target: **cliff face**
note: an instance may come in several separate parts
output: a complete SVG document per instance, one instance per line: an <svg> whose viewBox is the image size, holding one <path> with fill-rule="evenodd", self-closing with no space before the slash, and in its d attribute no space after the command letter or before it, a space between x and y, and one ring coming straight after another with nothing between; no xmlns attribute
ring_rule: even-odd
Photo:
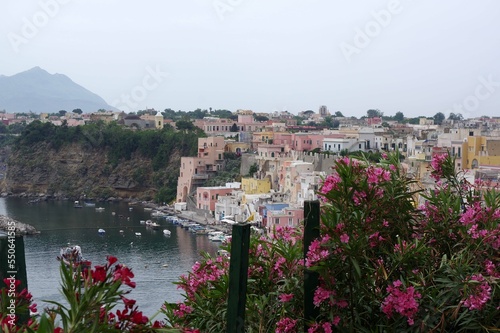
<svg viewBox="0 0 500 333"><path fill-rule="evenodd" d="M79 198L86 196L87 198L104 199L111 197L131 198L143 200L153 199L158 190L175 186L179 172L180 160L179 151L174 149L169 157L168 163L154 172L152 165L152 160L144 157L138 153L133 153L130 159L125 159L111 163L108 158L108 148L94 148L76 143L64 145L57 150L51 148L50 143L40 142L26 149L11 149L7 161L7 168L1 191L17 195L31 195L56 197Z"/></svg>

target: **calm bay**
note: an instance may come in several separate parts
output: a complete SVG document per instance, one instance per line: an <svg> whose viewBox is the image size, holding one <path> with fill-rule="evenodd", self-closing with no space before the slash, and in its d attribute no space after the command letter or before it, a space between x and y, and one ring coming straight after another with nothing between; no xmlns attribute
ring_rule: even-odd
<svg viewBox="0 0 500 333"><path fill-rule="evenodd" d="M219 244L211 242L205 235L195 235L180 227L172 224L163 219L155 220L163 226L158 230L152 230L139 222L151 218L151 214L139 206L130 206L123 202L117 203L97 203L95 207L103 207L104 211L98 212L92 207L74 208L73 202L63 201L42 201L30 205L26 199L12 197L0 198L0 214L5 215L21 222L30 224L42 232L38 235L25 237L25 246L28 286L40 310L47 305L43 300L61 301L59 263L56 258L59 254L61 247L69 245L79 245L85 258L91 260L93 265L105 263L107 255L114 255L124 264L132 268L137 286L128 297L138 300L139 309L146 315L151 316L159 310L164 302L176 302L182 300L181 293L173 283L178 280L179 276L188 272L196 261L200 259L200 251L216 254ZM163 236L163 228L172 231L170 236ZM102 235L97 234L99 227L107 231ZM141 237L136 236L135 232L141 232Z"/></svg>

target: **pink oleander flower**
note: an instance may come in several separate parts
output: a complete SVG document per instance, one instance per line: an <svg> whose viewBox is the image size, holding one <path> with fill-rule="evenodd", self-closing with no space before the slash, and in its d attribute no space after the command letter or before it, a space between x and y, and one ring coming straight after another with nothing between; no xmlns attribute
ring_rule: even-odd
<svg viewBox="0 0 500 333"><path fill-rule="evenodd" d="M465 300L463 304L470 310L482 310L491 297L491 287L481 274L477 275L472 275L468 281L476 281L469 285L470 291L468 296Z"/></svg>
<svg viewBox="0 0 500 333"><path fill-rule="evenodd" d="M334 173L327 176L322 185L320 189L320 193L327 195L332 189L337 189L338 185L341 181L341 179L338 175Z"/></svg>
<svg viewBox="0 0 500 333"><path fill-rule="evenodd" d="M421 295L411 286L405 289L401 281L396 279L393 284L387 287L387 291L389 294L382 303L382 311L386 314L388 318L391 318L394 312L406 317L409 325L414 325L414 318L418 311L419 305L417 299L421 299Z"/></svg>
<svg viewBox="0 0 500 333"><path fill-rule="evenodd" d="M318 307L325 301L330 299L330 296L334 295L334 291L328 290L322 287L323 286L318 286L316 290L315 291L313 299L313 304L317 307Z"/></svg>
<svg viewBox="0 0 500 333"><path fill-rule="evenodd" d="M349 236L345 233L340 236L340 241L343 243L348 243L349 241Z"/></svg>
<svg viewBox="0 0 500 333"><path fill-rule="evenodd" d="M280 294L279 296L279 300L284 303L287 302L291 301L293 299L294 295L292 294Z"/></svg>
<svg viewBox="0 0 500 333"><path fill-rule="evenodd" d="M435 179L437 181L441 179L444 175L443 171L443 164L447 158L449 154L433 154L431 162L431 166L433 170L431 173L431 177Z"/></svg>
<svg viewBox="0 0 500 333"><path fill-rule="evenodd" d="M286 317L281 319L277 322L275 332L278 333L293 333L298 332L297 321L297 319L293 319Z"/></svg>

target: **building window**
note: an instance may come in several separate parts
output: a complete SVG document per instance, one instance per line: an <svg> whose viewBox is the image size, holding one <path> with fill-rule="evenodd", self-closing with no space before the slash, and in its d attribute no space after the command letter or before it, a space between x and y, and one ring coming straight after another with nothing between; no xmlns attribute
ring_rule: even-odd
<svg viewBox="0 0 500 333"><path fill-rule="evenodd" d="M293 218L288 218L288 226L293 226Z"/></svg>
<svg viewBox="0 0 500 333"><path fill-rule="evenodd" d="M275 224L279 224L279 218L275 218Z"/></svg>

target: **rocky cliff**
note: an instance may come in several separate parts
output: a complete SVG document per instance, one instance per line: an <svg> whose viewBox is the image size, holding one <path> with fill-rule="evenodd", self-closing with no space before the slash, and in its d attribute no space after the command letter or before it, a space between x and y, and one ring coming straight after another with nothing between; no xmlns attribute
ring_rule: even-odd
<svg viewBox="0 0 500 333"><path fill-rule="evenodd" d="M56 150L48 142L39 142L26 149L12 149L7 158L7 169L2 185L2 192L14 195L65 198L83 198L108 199L112 197L131 198L145 200L154 199L159 190L164 187L175 187L179 171L180 161L180 155L178 150L174 150L169 157L168 163L158 170L153 170L151 159L143 157L139 152L132 153L130 159L123 159L116 162L110 162L108 158L109 148L95 148L76 143L66 144Z"/></svg>

